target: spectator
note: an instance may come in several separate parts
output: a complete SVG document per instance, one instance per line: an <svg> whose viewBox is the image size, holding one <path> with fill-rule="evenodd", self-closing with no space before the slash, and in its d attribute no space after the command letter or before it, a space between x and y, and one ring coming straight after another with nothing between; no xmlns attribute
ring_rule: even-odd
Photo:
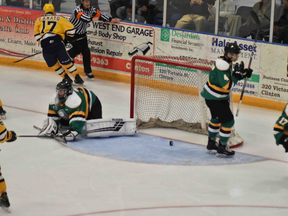
<svg viewBox="0 0 288 216"><path fill-rule="evenodd" d="M126 7L126 9L131 2L131 0L111 0L110 4L109 2L110 6L110 13L112 17L113 18L117 17L117 16L116 12L118 8L122 7ZM121 10L120 14L121 13L122 15L120 16L123 16L123 11ZM118 18L120 18L119 16Z"/></svg>
<svg viewBox="0 0 288 216"><path fill-rule="evenodd" d="M178 20L175 26L175 28L188 29L187 27L193 23L194 23L196 27L196 31L203 31L204 22L206 21L210 14L210 13L208 9L208 5L214 4L215 0L191 0L188 7L187 6L188 14L184 15L180 20Z"/></svg>
<svg viewBox="0 0 288 216"><path fill-rule="evenodd" d="M234 13L235 7L232 0L220 0L219 11L219 27L225 30L227 30L227 23L228 17ZM213 7L212 8L208 3L208 9L210 13L210 15L207 21L205 22L204 27L204 32L213 33L214 33L215 25L215 18L216 12L215 3Z"/></svg>
<svg viewBox="0 0 288 216"><path fill-rule="evenodd" d="M132 4L128 4L130 5L126 5L118 7L115 14L116 14L116 17L121 19L122 20L131 20L132 10Z"/></svg>
<svg viewBox="0 0 288 216"><path fill-rule="evenodd" d="M270 22L271 4L271 0L261 0L261 1L254 4L253 9L256 13L257 14L260 21L262 27L263 26L268 25ZM251 31L252 31L258 28L258 26L255 22L251 15L250 15L245 23L240 27L239 32L239 36L242 37L246 37L250 35ZM254 35L252 35L252 38L254 38Z"/></svg>
<svg viewBox="0 0 288 216"><path fill-rule="evenodd" d="M284 6L284 12L282 16L280 18L274 25L273 32L274 30L274 36L273 41L276 42L280 43L283 42L284 44L288 44L288 1L285 1Z"/></svg>
<svg viewBox="0 0 288 216"><path fill-rule="evenodd" d="M147 24L158 24L162 25L161 20L160 22L158 21L161 16L162 12L162 11L159 10L154 4L150 4L149 0L140 0L138 1L139 7L137 13L139 16L143 16L144 17Z"/></svg>
<svg viewBox="0 0 288 216"><path fill-rule="evenodd" d="M180 20L183 15L185 15L184 10L185 12L185 7L182 1L181 2L178 0L170 0L167 7L167 22L169 23L170 27L174 27L176 24L178 20ZM185 4L188 5L188 4L189 3Z"/></svg>
<svg viewBox="0 0 288 216"><path fill-rule="evenodd" d="M130 0L129 1L130 3L124 6L118 7L116 11L116 17L121 19L122 20L126 20L131 21L132 19L132 5ZM145 22L145 18L144 17L137 14L135 14L135 21L139 23L143 23ZM136 12L139 7L136 3Z"/></svg>
<svg viewBox="0 0 288 216"><path fill-rule="evenodd" d="M8 5L20 7L29 7L30 5L30 1L28 0L6 0L6 4ZM36 8L36 2L33 2L33 3L32 7L35 8Z"/></svg>

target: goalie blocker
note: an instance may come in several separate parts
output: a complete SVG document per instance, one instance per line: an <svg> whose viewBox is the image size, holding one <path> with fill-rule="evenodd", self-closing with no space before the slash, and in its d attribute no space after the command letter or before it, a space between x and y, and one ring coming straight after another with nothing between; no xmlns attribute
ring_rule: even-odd
<svg viewBox="0 0 288 216"><path fill-rule="evenodd" d="M134 119L117 119L112 118L108 119L87 120L85 125L86 129L86 133L87 137L106 137L115 136L130 135L134 135L136 132L136 120Z"/></svg>

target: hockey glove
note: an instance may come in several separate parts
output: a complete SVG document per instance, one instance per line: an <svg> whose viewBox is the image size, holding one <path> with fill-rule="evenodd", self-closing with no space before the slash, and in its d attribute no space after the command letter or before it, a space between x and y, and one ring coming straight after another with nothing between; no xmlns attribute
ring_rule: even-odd
<svg viewBox="0 0 288 216"><path fill-rule="evenodd" d="M58 128L57 123L50 117L49 117L44 121L43 126L39 134L37 135L40 136L55 136L53 135L57 134Z"/></svg>
<svg viewBox="0 0 288 216"><path fill-rule="evenodd" d="M245 62L241 61L240 65L237 63L235 64L233 74L232 74L236 79L241 80L244 78L245 78L246 74L244 67L244 63Z"/></svg>
<svg viewBox="0 0 288 216"><path fill-rule="evenodd" d="M288 135L284 135L286 134L282 135L282 136L279 141L279 144L282 144L284 148L286 153L288 152Z"/></svg>
<svg viewBox="0 0 288 216"><path fill-rule="evenodd" d="M8 131L8 133L12 133L8 136L11 137L8 141L7 139L7 142L12 142L16 140L17 138L16 133L13 131Z"/></svg>
<svg viewBox="0 0 288 216"><path fill-rule="evenodd" d="M246 68L245 71L246 74L245 77L250 78L251 78L251 77L253 70L250 68Z"/></svg>
<svg viewBox="0 0 288 216"><path fill-rule="evenodd" d="M64 138L68 141L72 141L76 140L77 136L78 138L79 133L76 131L69 129L71 130L66 131L68 132L63 133L59 133L55 136L60 137L66 137Z"/></svg>

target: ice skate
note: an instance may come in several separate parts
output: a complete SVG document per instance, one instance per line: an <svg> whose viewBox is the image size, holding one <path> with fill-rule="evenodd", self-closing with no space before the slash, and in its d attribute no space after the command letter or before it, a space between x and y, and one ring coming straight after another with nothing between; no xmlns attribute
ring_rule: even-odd
<svg viewBox="0 0 288 216"><path fill-rule="evenodd" d="M91 73L86 73L87 78L91 80L95 79L94 78L94 75L90 72Z"/></svg>
<svg viewBox="0 0 288 216"><path fill-rule="evenodd" d="M2 119L6 119L6 111L2 108L4 107L0 107L0 115Z"/></svg>
<svg viewBox="0 0 288 216"><path fill-rule="evenodd" d="M67 81L72 84L73 80L70 78L68 74L65 74L65 76L62 81L68 80Z"/></svg>
<svg viewBox="0 0 288 216"><path fill-rule="evenodd" d="M212 140L209 136L208 141L208 143L206 147L207 150L206 151L207 154L216 154L218 149L218 143L214 140Z"/></svg>
<svg viewBox="0 0 288 216"><path fill-rule="evenodd" d="M228 145L222 145L220 141L219 144L217 151L217 155L215 156L220 157L230 157L235 155L235 151L232 151Z"/></svg>
<svg viewBox="0 0 288 216"><path fill-rule="evenodd" d="M6 192L2 193L2 194L0 198L0 206L6 208L10 207L10 203Z"/></svg>
<svg viewBox="0 0 288 216"><path fill-rule="evenodd" d="M78 73L75 77L74 82L75 84L82 85L84 82Z"/></svg>

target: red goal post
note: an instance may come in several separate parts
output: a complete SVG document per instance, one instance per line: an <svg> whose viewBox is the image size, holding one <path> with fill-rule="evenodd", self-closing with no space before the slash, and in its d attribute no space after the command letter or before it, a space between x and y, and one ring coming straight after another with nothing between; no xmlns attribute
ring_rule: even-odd
<svg viewBox="0 0 288 216"><path fill-rule="evenodd" d="M199 95L208 79L209 73L213 62L204 60L166 56L133 56L131 66L131 85L130 108L130 118L136 119L138 129L157 127L175 128L187 131L204 134L208 134L207 128L210 120L210 113L205 103L205 99ZM243 144L243 140L237 132L233 129L228 143L231 148L239 146ZM232 109L233 111L233 103L231 103Z"/></svg>

